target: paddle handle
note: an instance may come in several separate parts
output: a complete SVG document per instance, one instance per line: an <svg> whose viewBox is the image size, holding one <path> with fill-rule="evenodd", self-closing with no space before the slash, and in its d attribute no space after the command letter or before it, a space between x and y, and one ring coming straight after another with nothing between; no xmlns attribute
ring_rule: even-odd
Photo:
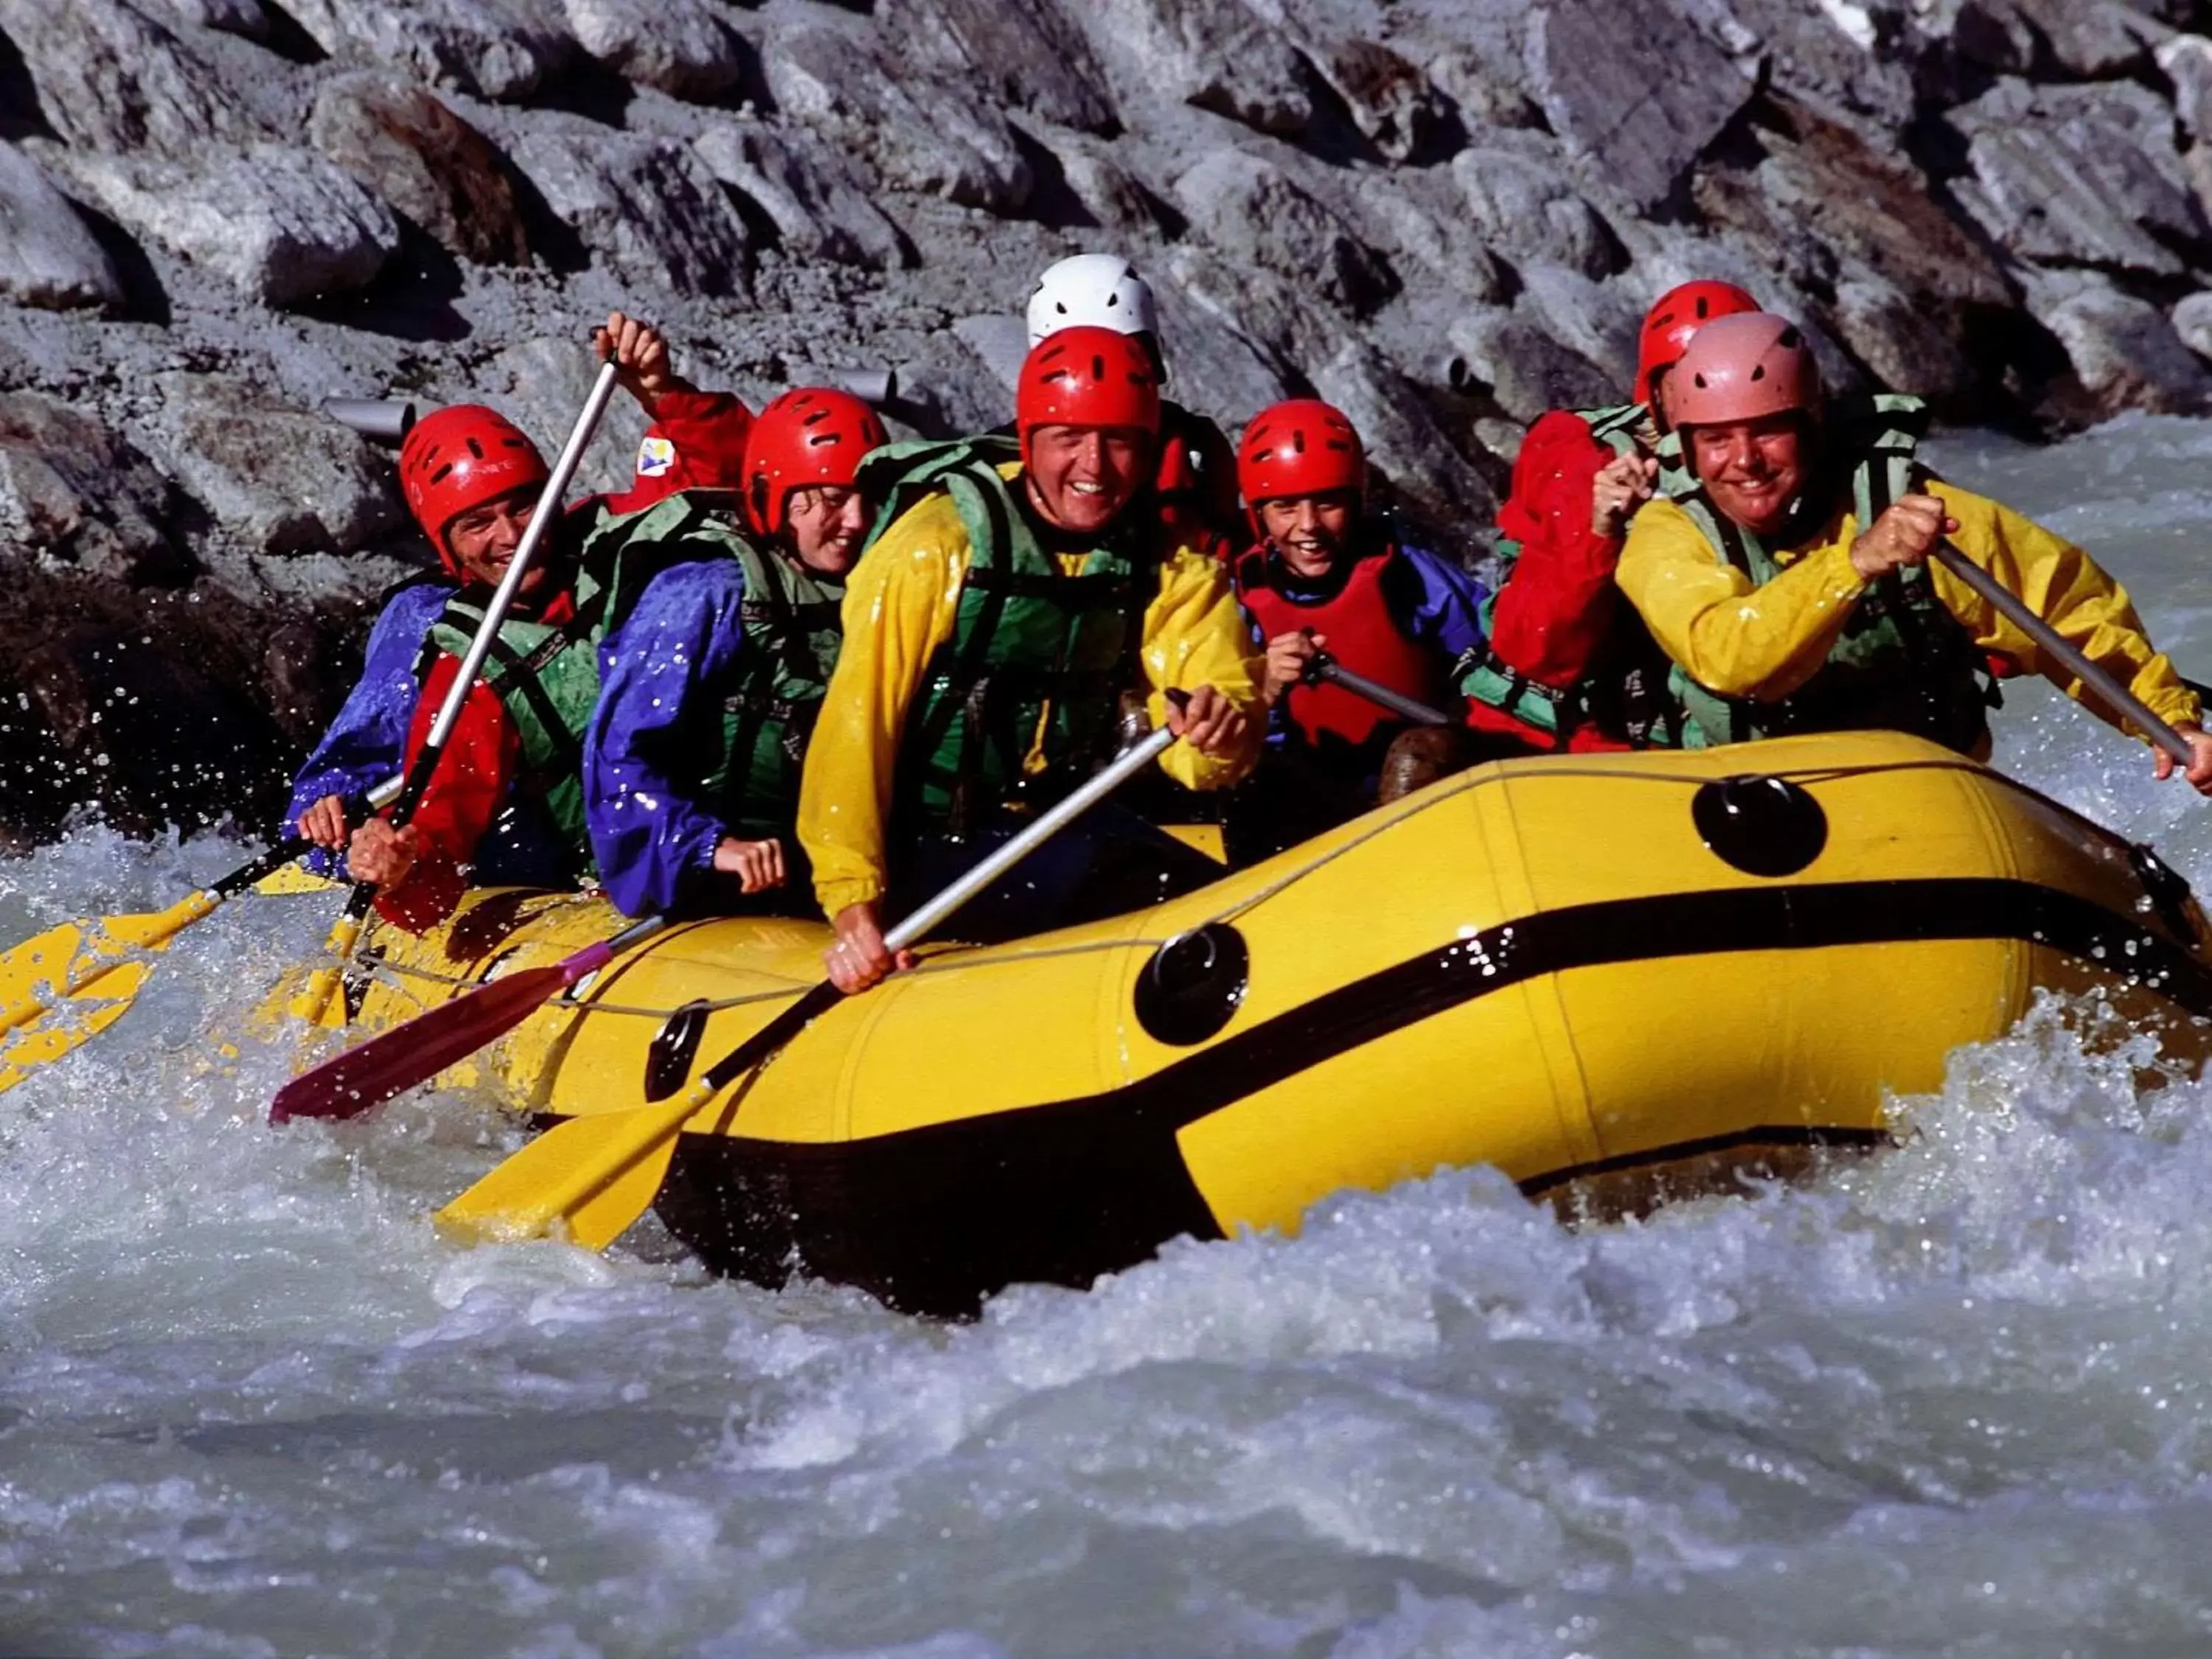
<svg viewBox="0 0 2212 1659"><path fill-rule="evenodd" d="M1336 684L1416 725L1443 726L1458 723L1448 714L1343 667L1326 653L1318 653L1309 659L1304 676L1309 684L1322 680Z"/></svg>
<svg viewBox="0 0 2212 1659"><path fill-rule="evenodd" d="M588 975L608 965L617 956L661 932L669 925L665 917L655 915L644 917L606 940L599 941L571 955L558 964L564 986L572 987Z"/></svg>
<svg viewBox="0 0 2212 1659"><path fill-rule="evenodd" d="M2185 766L2195 757L2189 742L2112 675L2075 647L2022 600L1948 541L1939 543L1931 554L1944 568L2028 635L2042 652L2052 658L2110 707L2135 724L2155 745Z"/></svg>
<svg viewBox="0 0 2212 1659"><path fill-rule="evenodd" d="M586 401L550 474L522 539L495 592L426 741L423 754L434 756L446 745L490 647L544 542L559 520L567 492L617 385L618 365L611 359L600 368ZM410 790L414 799L404 802L410 812L422 794L410 775Z"/></svg>

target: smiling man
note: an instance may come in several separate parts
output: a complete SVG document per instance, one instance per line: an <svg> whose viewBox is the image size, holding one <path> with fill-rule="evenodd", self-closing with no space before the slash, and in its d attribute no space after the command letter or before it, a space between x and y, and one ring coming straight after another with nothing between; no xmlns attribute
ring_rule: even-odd
<svg viewBox="0 0 2212 1659"><path fill-rule="evenodd" d="M802 784L797 833L812 864L816 894L839 936L827 959L830 977L848 993L872 985L895 965L881 932L886 919L990 850L1030 813L1072 789L1118 747L1120 693L1142 689L1152 716L1183 737L1160 760L1166 774L1191 789L1223 787L1249 770L1259 746L1257 662L1228 577L1217 559L1167 544L1157 514L1131 510L1150 475L1161 421L1158 375L1140 342L1106 329L1078 327L1051 334L1024 361L1016 393L1018 447L986 439L898 455L899 475L877 489L886 503L843 600L844 647L822 706ZM1016 878L1026 897L1012 904L1030 927L1047 927L1082 874L1076 868L1059 888L1043 876L1043 854ZM1170 689L1192 694L1180 713L1166 703Z"/></svg>
<svg viewBox="0 0 2212 1659"><path fill-rule="evenodd" d="M1620 558L1617 582L1677 665L1670 684L1692 747L1802 732L1866 728L1911 731L1965 753L1986 756L1990 744L1984 668L1990 653L2045 675L2078 701L2083 690L2019 629L1929 556L1945 539L2027 602L2047 623L2187 737L2197 756L2185 775L2200 792L2212 793L2212 740L2201 730L2199 702L2149 641L2124 588L2081 550L2004 507L1934 477L1915 457L1912 399L1875 398L1859 410L1824 403L1817 365L1802 331L1778 315L1754 313L1713 320L1697 333L1662 392L1674 434L1662 447L1662 495L1636 515ZM2160 751L2154 774L2169 776L2174 763Z"/></svg>

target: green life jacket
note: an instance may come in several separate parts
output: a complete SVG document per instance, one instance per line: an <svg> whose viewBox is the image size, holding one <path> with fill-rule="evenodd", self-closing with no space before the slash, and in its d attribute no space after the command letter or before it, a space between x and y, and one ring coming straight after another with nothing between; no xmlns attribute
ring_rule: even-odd
<svg viewBox="0 0 2212 1659"><path fill-rule="evenodd" d="M928 664L921 692L908 715L899 757L894 814L910 826L933 828L957 837L987 825L992 814L1018 799L1036 805L1066 793L1117 748L1119 691L1139 683L1142 612L1156 590L1156 555L1143 540L1158 527L1132 514L1069 575L1040 544L1002 466L1020 458L1012 441L990 436L952 443L896 445L870 455L858 482L869 499L884 502L871 539L926 497L949 495L971 550L951 636ZM1042 771L1026 771L1031 751L1042 751Z"/></svg>
<svg viewBox="0 0 2212 1659"><path fill-rule="evenodd" d="M739 526L722 491L680 492L639 513L608 522L586 544L586 561L609 592L608 631L621 626L653 578L676 564L725 556L738 565L744 589L739 613L744 639L731 683L721 688L713 718L686 727L697 735L685 774L696 781L696 804L717 815L731 832L750 840L792 834L803 760L840 647L842 583L757 545Z"/></svg>
<svg viewBox="0 0 2212 1659"><path fill-rule="evenodd" d="M484 662L480 682L497 695L520 736L523 769L516 786L541 806L554 833L575 851L582 868L591 867L581 781L581 739L599 688L597 648L603 629L607 590L580 570L574 587L574 612L557 626L508 614L495 636ZM439 653L465 657L483 622L489 595L472 587L453 595L430 629L417 667L417 680L424 679Z"/></svg>
<svg viewBox="0 0 2212 1659"><path fill-rule="evenodd" d="M1639 748L1673 748L1681 742L1681 720L1666 689L1668 660L1626 606L1586 678L1571 688L1556 688L1531 680L1503 660L1489 643L1494 634L1495 608L1522 551L1521 543L1501 538L1497 549L1500 578L1480 611L1484 643L1462 659L1455 672L1462 695L1504 711L1529 726L1559 739L1589 723ZM1634 404L1577 411L1595 438L1617 457L1642 454L1641 432L1650 417L1644 404Z"/></svg>
<svg viewBox="0 0 2212 1659"><path fill-rule="evenodd" d="M1945 606L1924 567L1891 570L1864 590L1821 668L1802 688L1778 702L1728 698L1705 688L1677 665L1669 677L1668 689L1686 715L1685 747L1698 748L1796 732L1879 728L1913 732L1963 753L1976 753L1989 739L1987 709L1997 701L1983 659L1966 631ZM1899 394L1837 401L1826 416L1826 450L1850 465L1853 511L1862 532L1899 495L1923 489L1931 475L1915 458L1929 418L1923 401ZM1721 561L1744 573L1756 587L1773 580L1782 568L1760 540L1719 513L1686 462L1679 433L1661 443L1661 489L1692 519Z"/></svg>

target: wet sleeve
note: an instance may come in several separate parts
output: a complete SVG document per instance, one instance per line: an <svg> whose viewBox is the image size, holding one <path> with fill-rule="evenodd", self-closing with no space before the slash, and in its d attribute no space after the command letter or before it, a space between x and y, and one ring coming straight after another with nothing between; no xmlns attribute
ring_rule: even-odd
<svg viewBox="0 0 2212 1659"><path fill-rule="evenodd" d="M1225 787L1248 775L1259 757L1268 730L1260 689L1264 678L1264 659L1233 588L1226 567L1217 559L1186 548L1161 563L1158 592L1146 611L1141 653L1149 686L1148 708L1155 727L1166 723L1166 690L1194 690L1209 684L1247 713L1243 741L1233 754L1207 756L1178 742L1161 756L1161 768L1183 787L1201 791Z"/></svg>
<svg viewBox="0 0 2212 1659"><path fill-rule="evenodd" d="M496 694L481 680L472 686L412 822L421 835L418 859L403 884L379 893L376 908L385 919L411 932L422 933L450 915L466 887L476 850L501 806L520 767L520 738ZM412 716L406 752L410 766L426 743L441 704L459 671L459 658L444 654L432 667Z"/></svg>
<svg viewBox="0 0 2212 1659"><path fill-rule="evenodd" d="M1516 460L1510 496L1500 514L1500 529L1521 543L1520 556L1492 601L1489 617L1491 649L1512 671L1553 689L1567 690L1584 678L1604 639L1617 605L1613 579L1622 543L1591 530L1595 477L1612 457L1579 416L1553 410L1532 427Z"/></svg>
<svg viewBox="0 0 2212 1659"><path fill-rule="evenodd" d="M585 735L583 769L586 817L596 862L609 897L628 915L676 909L696 883L711 871L715 848L727 832L720 818L676 780L699 775L697 738L706 723L720 719L721 702L713 689L726 683L743 649L743 570L726 556L676 565L656 576L641 593L631 614L599 647L601 689Z"/></svg>
<svg viewBox="0 0 2212 1659"><path fill-rule="evenodd" d="M2067 641L2116 678L2168 724L2197 723L2202 718L2199 699L2182 682L2169 659L2154 647L2124 587L2081 549L2027 518L1994 501L1939 482L1931 486L1961 526L1953 540L1960 551L2022 599ZM2051 680L2071 696L2136 736L2135 727L2103 711L2073 676L1939 563L1929 568L1946 606L1969 629L1982 650L2001 653Z"/></svg>
<svg viewBox="0 0 2212 1659"><path fill-rule="evenodd" d="M1672 501L1647 502L1632 520L1615 580L1664 650L1698 683L1721 696L1771 701L1797 690L1821 665L1865 586L1850 562L1849 538L1823 544L1761 586L1717 556L1695 525Z"/></svg>
<svg viewBox="0 0 2212 1659"><path fill-rule="evenodd" d="M667 490L702 488L738 489L743 485L743 452L755 417L733 393L679 391L665 393L654 404L653 416L671 441L677 455L675 479Z"/></svg>
<svg viewBox="0 0 2212 1659"><path fill-rule="evenodd" d="M1401 623L1408 636L1436 647L1450 664L1482 647L1485 639L1482 615L1488 591L1471 574L1441 556L1425 549L1402 548L1406 563L1417 579L1406 596L1409 611Z"/></svg>
<svg viewBox="0 0 2212 1659"><path fill-rule="evenodd" d="M829 918L852 904L881 897L889 882L885 837L902 734L933 653L951 638L969 556L966 538L948 499L932 496L889 526L863 556L848 580L842 608L843 640L807 752L796 830L813 868L817 901Z"/></svg>
<svg viewBox="0 0 2212 1659"><path fill-rule="evenodd" d="M453 591L444 584L424 583L403 589L390 599L373 626L365 648L363 672L334 720L295 777L283 823L283 834L292 834L301 815L325 795L348 796L368 790L398 774L403 763L410 716L419 692L415 670L423 641ZM310 866L325 875L342 875L343 857L317 848L307 857Z"/></svg>

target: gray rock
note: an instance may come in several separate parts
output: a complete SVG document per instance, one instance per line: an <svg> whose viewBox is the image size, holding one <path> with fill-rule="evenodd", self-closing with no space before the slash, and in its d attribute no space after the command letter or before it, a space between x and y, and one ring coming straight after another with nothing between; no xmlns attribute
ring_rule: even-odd
<svg viewBox="0 0 2212 1659"><path fill-rule="evenodd" d="M1103 84L1104 77L1080 27L1046 0L886 0L878 12L884 27L926 64L983 89L992 105L1022 108L1050 123L1092 132L1106 132L1119 124L1119 113Z"/></svg>
<svg viewBox="0 0 2212 1659"><path fill-rule="evenodd" d="M67 161L75 177L111 215L137 233L228 281L245 298L277 307L363 287L374 279L400 240L398 222L380 198L312 150L262 143L246 147L209 146L190 163L133 157L73 155Z"/></svg>
<svg viewBox="0 0 2212 1659"><path fill-rule="evenodd" d="M2148 302L2122 292L2102 276L2084 272L2027 273L2023 283L2031 313L2059 339L2099 417L2136 409L2155 413L2201 414L2212 398L2212 373L2189 349L2166 313Z"/></svg>
<svg viewBox="0 0 2212 1659"><path fill-rule="evenodd" d="M968 91L933 76L896 72L876 55L867 36L850 27L807 21L776 30L763 47L763 67L769 88L783 111L871 162L888 184L1000 213L1012 213L1025 202L1035 180L1006 121Z"/></svg>
<svg viewBox="0 0 2212 1659"><path fill-rule="evenodd" d="M797 135L780 132L763 124L729 122L708 129L693 142L696 151L714 179L743 194L771 223L783 248L796 258L828 260L879 270L896 270L913 263L910 250L896 226L878 210L839 155L810 147Z"/></svg>
<svg viewBox="0 0 2212 1659"><path fill-rule="evenodd" d="M1187 280L1210 262L1198 250L1188 250L1158 268L1147 268L1159 305L1162 348L1168 365L1167 387L1170 396L1216 421L1231 433L1261 409L1291 395L1291 386L1267 353L1245 330L1234 314L1216 307Z"/></svg>
<svg viewBox="0 0 2212 1659"><path fill-rule="evenodd" d="M1994 240L2021 259L2164 274L2179 273L2185 264L2173 248L2202 249L2207 236L2206 217L2191 191L2172 139L2173 113L2148 88L2123 84L2039 88L2008 80L1950 116L1969 139L1972 176L1955 187L1961 203Z"/></svg>
<svg viewBox="0 0 2212 1659"><path fill-rule="evenodd" d="M1582 359L1596 366L1617 386L1626 388L1633 380L1644 304L1618 283L1594 281L1580 270L1556 265L1532 264L1522 269L1522 289L1515 309Z"/></svg>
<svg viewBox="0 0 2212 1659"><path fill-rule="evenodd" d="M1899 49L1904 31L1902 7L1884 1L1832 0L1832 3L1806 5L1800 0L1681 0L1686 16L1733 59L1743 77L1826 111L1858 111L1875 117L1880 130L1894 130L1909 123L1915 110L1914 84L1907 53Z"/></svg>
<svg viewBox="0 0 2212 1659"><path fill-rule="evenodd" d="M0 0L0 31L21 55L37 94L40 112L52 131L70 145L104 149L147 149L182 157L209 140L262 137L258 124L204 57L151 18L118 0Z"/></svg>
<svg viewBox="0 0 2212 1659"><path fill-rule="evenodd" d="M2002 76L2026 76L2036 64L2041 43L2040 33L2009 0L1954 0L1948 20L1938 16L1929 20L1937 32L1946 34L1954 49L1967 62Z"/></svg>
<svg viewBox="0 0 2212 1659"><path fill-rule="evenodd" d="M154 378L158 397L149 447L182 487L210 511L219 538L250 552L279 556L351 550L401 527L406 520L390 460L351 430L325 416L285 406L255 387L227 375L171 371Z"/></svg>
<svg viewBox="0 0 2212 1659"><path fill-rule="evenodd" d="M1187 103L1267 132L1292 136L1304 131L1314 114L1304 61L1283 33L1240 0L1066 0L1069 10L1085 32L1097 58L1105 65L1122 110L1133 112L1160 100Z"/></svg>
<svg viewBox="0 0 2212 1659"><path fill-rule="evenodd" d="M2068 75L2108 79L2137 72L2149 62L2154 50L2174 32L2142 10L2115 0L2009 0L2020 14L2040 34L2056 65Z"/></svg>
<svg viewBox="0 0 2212 1659"><path fill-rule="evenodd" d="M2189 349L2201 357L2212 359L2212 292L2199 291L2185 296L2173 307L2169 315L2176 334Z"/></svg>
<svg viewBox="0 0 2212 1659"><path fill-rule="evenodd" d="M52 309L120 305L125 295L112 262L68 201L28 155L12 144L0 142L0 303Z"/></svg>
<svg viewBox="0 0 2212 1659"><path fill-rule="evenodd" d="M478 263L520 264L528 261L530 249L522 215L498 153L485 138L428 91L387 71L367 71L340 77L326 85L316 100L308 127L309 140L331 161L419 225L450 252Z"/></svg>
<svg viewBox="0 0 2212 1659"><path fill-rule="evenodd" d="M1455 298L1477 303L1492 303L1504 297L1505 276L1483 238L1480 222L1468 211L1467 198L1444 169L1401 169L1366 182L1353 200L1372 245L1407 276L1407 266L1422 267Z"/></svg>
<svg viewBox="0 0 2212 1659"><path fill-rule="evenodd" d="M112 434L95 413L34 392L0 393L0 541L119 580L173 580L190 571L189 561L171 542L165 528L173 504L171 486L143 456Z"/></svg>
<svg viewBox="0 0 2212 1659"><path fill-rule="evenodd" d="M2174 90L2174 110L2183 129L2193 139L2201 142L2212 134L2212 40L2198 34L2175 34L2158 49L2156 64Z"/></svg>
<svg viewBox="0 0 2212 1659"><path fill-rule="evenodd" d="M1629 201L1644 209L1664 203L1699 154L1747 102L1753 88L1721 50L1667 9L1642 0L1544 0L1532 15L1527 55L1529 92L1570 151L1587 158Z"/></svg>
<svg viewBox="0 0 2212 1659"><path fill-rule="evenodd" d="M629 80L684 98L710 99L738 84L744 67L736 38L708 0L564 0L568 26L584 50Z"/></svg>
<svg viewBox="0 0 2212 1659"><path fill-rule="evenodd" d="M989 374L1011 394L1018 384L1019 371L1029 350L1026 326L1023 319L1001 313L983 313L960 319L952 325L952 333L964 343Z"/></svg>
<svg viewBox="0 0 2212 1659"><path fill-rule="evenodd" d="M1455 43L1444 47L1428 58L1425 72L1431 85L1455 103L1469 131L1540 127L1545 118L1524 90L1522 75L1505 72L1474 46Z"/></svg>
<svg viewBox="0 0 2212 1659"><path fill-rule="evenodd" d="M2010 302L2010 288L1982 245L1942 210L1926 176L1911 162L1870 145L1857 131L1801 106L1777 103L1755 136L1759 155L1752 166L1700 171L1692 198L1710 223L1738 230L1748 240L1775 250L1792 268L1830 276L1847 260L1863 261L1909 295L1954 307L1967 303L1997 307ZM1796 251L1801 243L1819 246L1818 255Z"/></svg>
<svg viewBox="0 0 2212 1659"><path fill-rule="evenodd" d="M157 0L158 5L179 21L195 27L219 30L258 40L267 38L270 22L257 0Z"/></svg>
<svg viewBox="0 0 2212 1659"><path fill-rule="evenodd" d="M1430 155L1459 131L1450 105L1421 69L1387 46L1371 40L1357 38L1341 41L1316 58L1316 67L1348 109L1357 127L1386 158L1397 161Z"/></svg>
<svg viewBox="0 0 2212 1659"><path fill-rule="evenodd" d="M409 70L431 82L495 100L518 100L534 92L572 58L576 49L556 0L408 0L404 5L362 3L361 0L287 0L287 9L322 49L337 58L366 58Z"/></svg>
<svg viewBox="0 0 2212 1659"><path fill-rule="evenodd" d="M1025 129L1057 165L1068 191L1095 226L1120 236L1148 241L1158 236L1162 227L1153 203L1138 178L1121 163L1112 143L1064 128L1039 124Z"/></svg>
<svg viewBox="0 0 2212 1659"><path fill-rule="evenodd" d="M682 293L714 295L744 294L750 238L743 222L692 148L676 140L583 128L536 129L515 143L512 159L555 214L575 231L584 243L629 279L664 285Z"/></svg>
<svg viewBox="0 0 2212 1659"><path fill-rule="evenodd" d="M1463 194L1473 232L1491 247L1511 261L1534 260L1564 264L1593 276L1607 275L1622 264L1620 246L1591 205L1575 191L1560 168L1548 162L1534 145L1511 149L1488 145L1463 150L1452 160L1451 171Z"/></svg>
<svg viewBox="0 0 2212 1659"><path fill-rule="evenodd" d="M1862 270L1837 283L1828 317L1843 345L1887 389L1941 401L1950 400L1974 385L1978 375L1946 324L1952 320L1871 270Z"/></svg>
<svg viewBox="0 0 2212 1659"><path fill-rule="evenodd" d="M1526 426L1553 408L1597 408L1620 401L1623 383L1602 368L1554 337L1531 311L1492 307L1470 309L1454 322L1448 336L1452 356L1448 369L1449 382L1462 395L1490 398L1504 415Z"/></svg>
<svg viewBox="0 0 2212 1659"><path fill-rule="evenodd" d="M1343 218L1271 161L1245 150L1221 149L1211 154L1174 181L1175 196L1198 230L1232 261L1250 261L1294 284L1321 294L1354 313L1369 313L1398 290L1398 280L1383 261L1358 239Z"/></svg>
<svg viewBox="0 0 2212 1659"><path fill-rule="evenodd" d="M1460 454L1425 407L1419 392L1394 366L1358 339L1350 339L1334 356L1311 368L1315 392L1343 411L1359 433L1370 459L1400 494L1415 504L1427 520L1458 534L1458 544L1437 550L1461 557L1487 542L1499 501L1482 476Z"/></svg>

